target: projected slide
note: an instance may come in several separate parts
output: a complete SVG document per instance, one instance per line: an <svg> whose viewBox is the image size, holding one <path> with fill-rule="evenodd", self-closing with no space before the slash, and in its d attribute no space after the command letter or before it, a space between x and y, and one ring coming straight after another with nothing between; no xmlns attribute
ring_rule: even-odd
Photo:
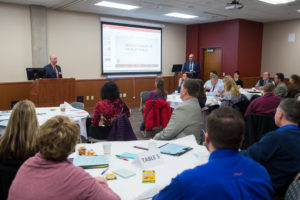
<svg viewBox="0 0 300 200"><path fill-rule="evenodd" d="M161 73L161 34L162 30L159 28L142 27L136 26L107 23L103 22L102 25L102 74L119 74L142 73Z"/></svg>

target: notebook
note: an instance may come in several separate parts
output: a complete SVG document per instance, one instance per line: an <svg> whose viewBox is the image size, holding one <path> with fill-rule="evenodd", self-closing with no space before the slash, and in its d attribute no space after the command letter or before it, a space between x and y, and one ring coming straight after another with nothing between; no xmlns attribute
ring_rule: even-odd
<svg viewBox="0 0 300 200"><path fill-rule="evenodd" d="M159 147L160 151L162 154L166 154L175 156L179 156L193 149L194 148L189 147L176 144L171 143L167 143L163 145L164 146Z"/></svg>
<svg viewBox="0 0 300 200"><path fill-rule="evenodd" d="M113 171L115 174L121 177L126 179L136 175L135 173L123 168Z"/></svg>
<svg viewBox="0 0 300 200"><path fill-rule="evenodd" d="M109 163L108 161L108 157L103 155L97 155L95 156L78 156L73 159L73 163L76 167L77 166L81 167L85 169L99 168L103 168L108 167Z"/></svg>

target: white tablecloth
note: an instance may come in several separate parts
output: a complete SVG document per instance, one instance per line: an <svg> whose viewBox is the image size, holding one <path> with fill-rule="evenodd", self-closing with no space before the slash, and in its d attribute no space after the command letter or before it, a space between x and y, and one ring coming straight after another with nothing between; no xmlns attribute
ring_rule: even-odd
<svg viewBox="0 0 300 200"><path fill-rule="evenodd" d="M206 148L206 147L198 145L193 135L170 141L155 141L158 147L168 142L188 146L194 149L180 156L173 156L162 154L164 164L152 168L147 170L155 170L156 174L156 183L142 183L142 169L140 166L133 164L133 160L126 161L116 158L115 155L119 155L125 152L138 154L136 153L146 152L140 149L133 148L135 145L147 147L149 142L154 140L143 140L123 142L111 142L111 156L109 156L109 168L108 173L121 168L124 168L133 172L137 174L136 175L127 179L124 179L118 176L116 180L112 180L108 181L108 185L120 196L122 200L129 200L148 199L152 197L171 182L171 179L180 173L187 169L191 169L198 165L208 162L209 153ZM76 147L77 150L80 146L84 146L88 149L94 149L98 155L103 154L103 150L102 143L97 143L93 144L78 144ZM94 177L99 176L104 169L90 169L85 170ZM77 152L70 155L71 158L78 156Z"/></svg>
<svg viewBox="0 0 300 200"><path fill-rule="evenodd" d="M180 105L181 105L183 101L181 99L179 94L172 94L167 96L167 102L169 103L170 107L175 109ZM207 96L207 100L205 105L208 106L220 105L221 103L221 102L217 100L214 96Z"/></svg>
<svg viewBox="0 0 300 200"><path fill-rule="evenodd" d="M71 107L67 107L65 113L61 112L59 107L43 107L41 108L36 108L37 117L39 124L40 125L41 125L51 118L58 115L63 115L67 116L72 120L79 124L80 128L80 134L86 138L87 138L86 124L86 120L89 115L89 113L83 110L77 109ZM8 120L10 116L11 111L5 112L1 112L5 114L6 115L2 116L0 111L0 120ZM1 136L5 129L5 126L0 126L0 134Z"/></svg>
<svg viewBox="0 0 300 200"><path fill-rule="evenodd" d="M170 107L175 109L180 105L182 104L182 99L181 101L180 94L178 93L174 93L167 96L167 102L169 103ZM240 90L241 94L244 94L250 102L251 98L255 95L259 95L260 96L262 95L262 91L261 90L247 89L243 89L241 88ZM207 95L207 100L205 105L208 106L221 105L221 102L217 100L218 99L214 96L211 96Z"/></svg>
<svg viewBox="0 0 300 200"><path fill-rule="evenodd" d="M251 98L255 95L259 95L260 96L262 95L262 91L261 90L247 89L248 88L243 89L241 88L240 90L241 94L244 94L250 102Z"/></svg>

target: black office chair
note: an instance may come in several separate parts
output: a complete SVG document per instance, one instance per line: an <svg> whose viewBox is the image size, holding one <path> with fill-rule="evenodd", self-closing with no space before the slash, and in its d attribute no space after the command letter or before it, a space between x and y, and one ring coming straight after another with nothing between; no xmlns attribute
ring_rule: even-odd
<svg viewBox="0 0 300 200"><path fill-rule="evenodd" d="M244 140L242 147L242 149L246 149L250 146L256 142L258 142L265 134L278 128L275 124L274 117L268 115L260 114L248 114L245 119L246 123L245 139Z"/></svg>

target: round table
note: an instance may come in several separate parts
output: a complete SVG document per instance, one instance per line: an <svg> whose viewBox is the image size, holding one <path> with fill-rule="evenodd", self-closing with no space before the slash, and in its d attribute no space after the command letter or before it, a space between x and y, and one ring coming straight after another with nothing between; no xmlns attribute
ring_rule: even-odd
<svg viewBox="0 0 300 200"><path fill-rule="evenodd" d="M90 114L86 111L74 108L69 106L70 107L66 107L66 112L61 112L60 108L58 107L46 107L36 108L36 112L38 121L40 125L44 124L47 120L55 116L61 115L69 117L72 121L76 122L80 127L80 133L83 137L87 138L86 124L86 120L89 115ZM9 120L11 111L4 111L0 112L0 134L1 136L6 127L8 120Z"/></svg>

